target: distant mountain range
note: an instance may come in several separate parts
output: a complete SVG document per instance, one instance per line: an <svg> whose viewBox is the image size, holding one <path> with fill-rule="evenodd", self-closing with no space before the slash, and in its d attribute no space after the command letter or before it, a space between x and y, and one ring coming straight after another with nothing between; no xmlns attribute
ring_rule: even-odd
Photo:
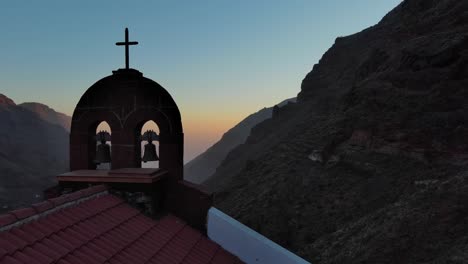
<svg viewBox="0 0 468 264"><path fill-rule="evenodd" d="M24 108L25 108L37 114L42 119L45 121L49 122L49 123L58 125L64 128L69 132L70 132L71 122L71 117L65 114L57 112L53 109L44 104L32 102L27 102L23 103L17 105Z"/></svg>
<svg viewBox="0 0 468 264"><path fill-rule="evenodd" d="M250 115L225 133L219 141L189 162L184 167L184 178L189 181L196 183L201 183L211 177L215 173L216 169L226 157L229 152L234 148L244 143L249 135L252 127L265 120L272 117L272 107L266 108L266 107ZM279 103L277 107L281 107L285 105L289 102L295 102L297 98L290 98Z"/></svg>
<svg viewBox="0 0 468 264"><path fill-rule="evenodd" d="M34 202L40 200L44 189L54 184L55 176L68 170L70 117L57 112L42 104L36 103L27 103L16 105L13 100L0 93L0 211L5 211L15 207L29 205Z"/></svg>

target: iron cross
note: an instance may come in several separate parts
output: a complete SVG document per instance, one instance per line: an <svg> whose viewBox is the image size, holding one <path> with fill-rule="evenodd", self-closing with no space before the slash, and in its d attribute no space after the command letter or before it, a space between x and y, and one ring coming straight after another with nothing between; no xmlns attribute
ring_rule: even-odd
<svg viewBox="0 0 468 264"><path fill-rule="evenodd" d="M124 45L125 47L125 59L126 69L129 69L129 46L132 45L136 45L139 43L135 41L129 42L129 39L128 28L125 28L125 42L117 42L116 44L117 46L121 46Z"/></svg>

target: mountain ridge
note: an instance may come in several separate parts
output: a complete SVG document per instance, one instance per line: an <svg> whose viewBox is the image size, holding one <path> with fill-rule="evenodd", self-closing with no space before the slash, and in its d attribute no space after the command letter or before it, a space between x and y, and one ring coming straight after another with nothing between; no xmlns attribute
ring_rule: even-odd
<svg viewBox="0 0 468 264"><path fill-rule="evenodd" d="M71 122L71 117L65 114L57 112L55 110L44 104L35 102L23 102L25 103L18 104L18 106L23 107L37 114L44 120L50 123L58 125L64 128L69 132L70 132Z"/></svg>
<svg viewBox="0 0 468 264"><path fill-rule="evenodd" d="M8 105L12 106L16 105L13 100L7 97L7 96L0 93L0 105L8 106Z"/></svg>
<svg viewBox="0 0 468 264"><path fill-rule="evenodd" d="M28 205L40 200L44 189L51 186L55 183L55 176L68 170L68 149L69 133L62 126L50 123L38 114L15 103L5 95L0 94L0 108L0 150L0 174L2 175L0 189L0 210L2 211Z"/></svg>

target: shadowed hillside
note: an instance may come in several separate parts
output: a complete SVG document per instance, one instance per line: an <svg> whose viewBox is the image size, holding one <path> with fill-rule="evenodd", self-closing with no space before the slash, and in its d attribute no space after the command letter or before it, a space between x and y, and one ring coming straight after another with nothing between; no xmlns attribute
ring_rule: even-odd
<svg viewBox="0 0 468 264"><path fill-rule="evenodd" d="M314 263L467 263L468 235L468 2L455 0L406 0L388 14L376 25L350 36L337 38L334 44L303 80L297 103L283 109L276 118L268 119L254 127L246 143L233 149L205 185L218 192L215 198L215 205L242 222Z"/></svg>
<svg viewBox="0 0 468 264"><path fill-rule="evenodd" d="M59 113L54 110L46 105L39 103L31 102L28 102L17 105L23 107L39 115L39 117L48 122L52 124L55 124L60 126L66 129L67 132L70 132L71 121L71 117L66 115L62 113Z"/></svg>
<svg viewBox="0 0 468 264"><path fill-rule="evenodd" d="M21 206L29 205L35 201L40 200L44 189L53 185L57 174L62 173L68 170L68 149L69 133L60 125L56 125L44 120L45 117L24 107L16 105L13 101L0 93L0 207L0 211L4 211ZM62 114L55 113L60 117ZM48 108L48 111L54 111Z"/></svg>
<svg viewBox="0 0 468 264"><path fill-rule="evenodd" d="M196 183L201 183L213 175L216 169L234 147L244 143L250 133L251 128L266 119L271 118L273 106L268 108L264 108L255 113L248 116L239 123L224 134L221 139L212 146L189 162L184 167L184 178L189 181ZM277 105L281 107L290 102L295 102L297 98L291 98L284 101Z"/></svg>

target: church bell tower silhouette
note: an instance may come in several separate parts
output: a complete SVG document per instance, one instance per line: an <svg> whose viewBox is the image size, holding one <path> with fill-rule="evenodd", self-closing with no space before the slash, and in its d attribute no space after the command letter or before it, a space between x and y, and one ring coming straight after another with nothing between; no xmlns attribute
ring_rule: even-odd
<svg viewBox="0 0 468 264"><path fill-rule="evenodd" d="M95 83L82 95L73 113L70 136L70 167L71 171L57 176L58 182L58 192L65 192L81 190L90 186L104 184L108 186L110 191L133 203L132 197L141 197L136 200L144 202L145 213L155 217L166 211L181 218L190 225L200 230L205 230L208 210L213 205L213 195L198 185L183 180L183 159L184 137L179 109L171 96L164 88L154 81L144 77L142 73L129 67L129 46L139 44L128 39L128 29L125 29L125 41L115 44L125 46L125 68L114 71L112 75L103 78ZM112 143L109 160L107 154L97 159L111 161L111 170L96 170L96 132L98 125L103 121L107 122L112 133L108 135ZM159 140L159 168L141 168L142 157L141 148L141 140ZM141 135L143 125L150 120L155 122L159 129L159 136L153 130ZM144 160L156 160L156 154L144 157ZM101 142L108 140L101 137Z"/></svg>
<svg viewBox="0 0 468 264"><path fill-rule="evenodd" d="M183 180L183 131L179 109L171 96L161 85L150 79L143 77L142 73L129 67L129 46L139 44L134 41L129 41L128 29L125 29L125 42L116 42L116 45L125 46L125 68L114 71L112 75L103 78L91 86L83 95L76 106L72 119L70 138L70 167L71 171L80 170L91 170L96 169L95 159L96 153L96 141L95 132L99 122L106 121L112 130L111 169L130 168L141 168L141 138L140 134L143 124L151 119L157 124L160 130L159 141L159 167L168 171L170 178L174 180Z"/></svg>

